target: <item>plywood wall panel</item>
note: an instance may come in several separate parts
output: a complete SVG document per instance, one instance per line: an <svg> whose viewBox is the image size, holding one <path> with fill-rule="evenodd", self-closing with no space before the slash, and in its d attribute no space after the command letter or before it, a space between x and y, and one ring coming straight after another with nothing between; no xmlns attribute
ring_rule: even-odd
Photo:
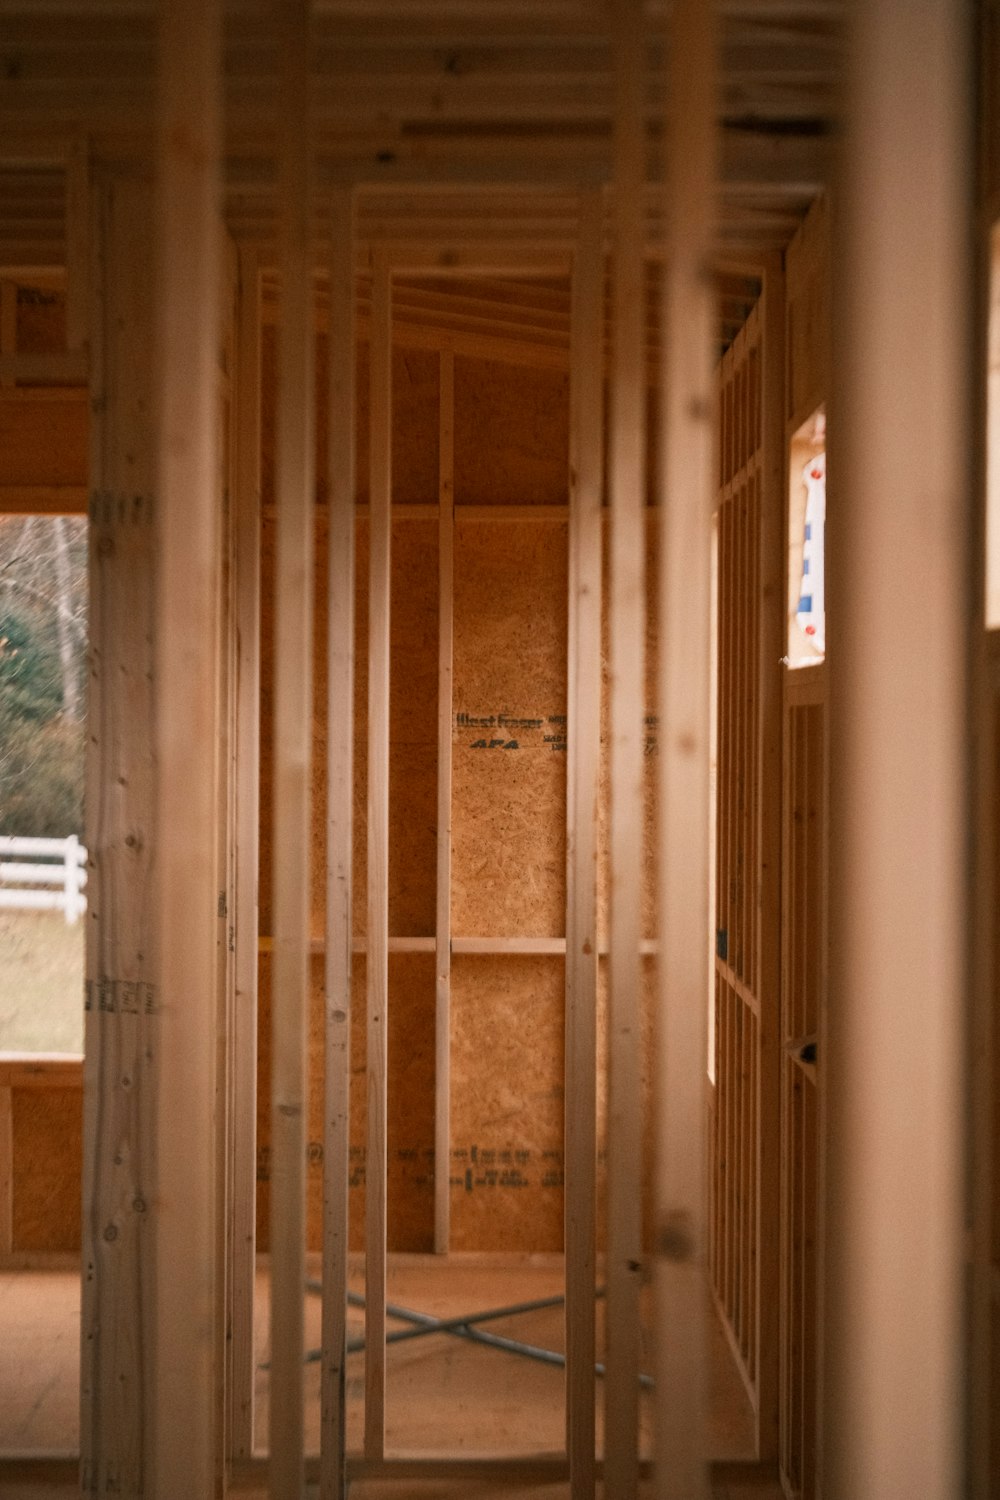
<svg viewBox="0 0 1000 1500"><path fill-rule="evenodd" d="M492 956L454 958L452 969L452 1085L451 1246L454 1251L495 1248L513 1251L560 1251L563 1241L563 1010L564 964L561 958Z"/></svg>
<svg viewBox="0 0 1000 1500"><path fill-rule="evenodd" d="M12 1096L13 1176L12 1247L15 1252L58 1252L79 1253L81 1242L82 1090L77 1087L64 1089L42 1088L13 1089Z"/></svg>
<svg viewBox="0 0 1000 1500"><path fill-rule="evenodd" d="M565 755L567 580L567 531L562 523L495 523L459 519L455 539L455 594L452 923L456 935L563 935L565 919Z"/></svg>
<svg viewBox="0 0 1000 1500"><path fill-rule="evenodd" d="M0 485L29 485L33 486L86 485L88 478L88 406L81 393L50 389L40 393L26 388L15 393L0 394Z"/></svg>
<svg viewBox="0 0 1000 1500"><path fill-rule="evenodd" d="M51 287L19 284L17 288L16 315L16 344L19 352L45 353L60 353L67 348L66 297L63 291Z"/></svg>
<svg viewBox="0 0 1000 1500"><path fill-rule="evenodd" d="M568 500L568 374L561 371L513 366L498 362L458 357L455 361L455 495L457 504L563 505Z"/></svg>
<svg viewBox="0 0 1000 1500"><path fill-rule="evenodd" d="M434 351L394 348L392 358L393 444L393 503L436 503L438 470L438 356ZM274 325L265 325L262 331L261 358L261 492L264 505L274 502L276 345ZM361 341L357 346L355 375L356 497L359 504L368 503L369 399L368 344ZM326 334L319 334L315 358L316 384L317 499L325 503L328 466L328 363Z"/></svg>
<svg viewBox="0 0 1000 1500"><path fill-rule="evenodd" d="M393 551L390 734L390 930L393 935L433 935L435 922L437 643L437 529L435 521L397 520L393 525ZM312 933L322 934L325 883L326 619L327 520L323 507L317 507L312 845ZM275 517L265 516L262 527L261 767L261 846L260 901L262 933L271 933L271 795L273 719L273 604ZM358 520L356 539L356 587L354 924L356 936L364 936L366 863L365 845L367 657L367 517Z"/></svg>
<svg viewBox="0 0 1000 1500"><path fill-rule="evenodd" d="M390 1251L430 1251L433 1247L434 1044L434 961L432 955L392 954L389 959L388 1087L389 1091L388 1172L389 1189L388 1244ZM365 1213L365 965L363 955L355 955L352 977L351 1097L351 1149L349 1203L350 1248L363 1249ZM309 1030L309 1104L307 1144L307 1248L320 1250L322 1205L323 965L319 956L312 960ZM268 1111L270 1072L271 955L261 956L259 996L260 1032L258 1095L257 1226L259 1250L269 1249L270 1126Z"/></svg>

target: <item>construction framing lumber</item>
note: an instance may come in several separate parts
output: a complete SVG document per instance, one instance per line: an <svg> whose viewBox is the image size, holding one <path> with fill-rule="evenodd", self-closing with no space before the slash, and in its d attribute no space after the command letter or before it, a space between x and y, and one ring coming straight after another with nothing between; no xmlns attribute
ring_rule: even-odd
<svg viewBox="0 0 1000 1500"><path fill-rule="evenodd" d="M115 1483L123 1493L140 1493L151 1474L151 1352L155 1346L153 1225L156 1200L155 1094L159 1055L155 902L149 898L155 846L156 788L150 747L155 727L155 536L153 501L157 447L153 371L148 355L154 302L153 195L148 182L103 174L95 186L93 303L90 325L94 354L94 414L90 428L90 599L85 841L89 853L86 978L81 1347L81 1492L102 1495ZM205 1246L205 1263L213 1264L214 1242ZM211 1382L202 1393L211 1409Z"/></svg>
<svg viewBox="0 0 1000 1500"><path fill-rule="evenodd" d="M183 1493L206 1500L215 1493L222 1347L217 1297L220 1235L218 1185L220 1131L218 1088L218 896L219 860L218 667L205 643L219 644L220 521L218 400L221 252L221 220L219 215L221 8L193 2L170 7L160 31L159 211L158 392L159 399L157 652L159 1072L156 1106L155 1327L153 1343L152 1492L160 1498Z"/></svg>
<svg viewBox="0 0 1000 1500"><path fill-rule="evenodd" d="M831 644L830 991L837 999L821 1023L820 1054L825 1060L825 1242L821 1488L828 1500L871 1494L944 1500L965 1490L963 1412L965 1321L966 922L971 909L966 865L969 836L967 643L970 626L971 424L970 364L972 131L971 13L944 0L924 4L918 28L907 0L885 0L849 12L843 191L835 226L834 403L830 472L838 472L837 505L830 515L828 614Z"/></svg>
<svg viewBox="0 0 1000 1500"><path fill-rule="evenodd" d="M346 1494L346 1373L348 1254L348 1217L352 936L355 545L355 385L353 197L348 188L334 194L331 216L330 301L328 675L326 964L325 969L325 1067L322 1357L321 1374L321 1493L324 1500L341 1500Z"/></svg>
<svg viewBox="0 0 1000 1500"><path fill-rule="evenodd" d="M159 447L157 526L157 832L159 1008L159 1074L156 1101L156 1253L151 1488L158 1500L181 1494L204 1500L214 1495L219 1449L217 1389L222 1357L222 1323L217 1302L219 1121L217 916L219 868L218 733L218 666L206 644L219 640L220 523L218 369L221 270L220 149L221 6L181 0L162 17L158 229L159 252L158 347Z"/></svg>
<svg viewBox="0 0 1000 1500"><path fill-rule="evenodd" d="M66 341L69 351L85 351L88 343L88 316L90 301L89 277L90 273L90 175L89 142L83 134L72 142L66 164Z"/></svg>
<svg viewBox="0 0 1000 1500"><path fill-rule="evenodd" d="M707 1239L707 1172L704 1077L708 982L708 896L711 558L715 468L714 375L715 319L714 288L706 274L711 255L716 166L717 36L709 0L675 0L669 26L671 81L668 121L667 229L661 349L664 450L659 593L661 616L657 697L661 722L658 845L660 951L655 1049L655 1291L657 1368L655 1414L656 1492L660 1500L704 1500L708 1496L706 1267Z"/></svg>
<svg viewBox="0 0 1000 1500"><path fill-rule="evenodd" d="M304 1394L305 1173L307 1096L306 1047L310 985L310 862L314 550L313 287L310 118L309 113L309 0L276 5L280 37L279 60L282 78L280 215L281 322L278 345L276 494L278 511L276 559L273 902L275 931L272 996L270 1494L277 1500L301 1494L303 1486Z"/></svg>
<svg viewBox="0 0 1000 1500"><path fill-rule="evenodd" d="M229 1453L232 1458L246 1458L252 1453L254 1402L253 1307L256 1236L256 1126L258 1037L258 879L260 780L260 376L259 268L252 250L239 253L233 429L235 454L234 537L234 630L236 635L235 776L235 1001L231 1047L232 1126L229 1273L227 1288L229 1337L227 1349Z"/></svg>
<svg viewBox="0 0 1000 1500"><path fill-rule="evenodd" d="M781 1117L780 1113L781 1069L780 1026L781 928L774 915L781 912L783 679L787 616L787 511L785 414L785 282L782 256L773 256L766 266L762 300L760 385L762 461L759 554L759 771L758 836L760 889L756 915L757 930L759 1019L756 1092L758 1120L754 1238L756 1242L755 1291L756 1322L756 1431L758 1459L774 1463L778 1450L778 1298L772 1294L779 1281Z"/></svg>
<svg viewBox="0 0 1000 1500"><path fill-rule="evenodd" d="M597 955L597 829L600 757L604 343L603 199L598 191L581 197L579 238L572 283L570 386L569 564L567 838L565 1117L566 1388L567 1444L572 1500L592 1500L595 1486L595 1351Z"/></svg>
<svg viewBox="0 0 1000 1500"><path fill-rule="evenodd" d="M435 1092L435 1215L434 1246L437 1254L448 1253L450 1234L450 1161L451 1139L450 1109L451 995L451 843L454 604L454 355L444 351L439 358L439 503L438 532L439 607L438 718L436 911Z"/></svg>
<svg viewBox="0 0 1000 1500"><path fill-rule="evenodd" d="M367 878L367 1114L366 1161L365 1456L372 1460L384 1455L387 1181L388 872L391 537L391 319L391 268L385 257L377 256L373 264L370 364L370 473Z"/></svg>
<svg viewBox="0 0 1000 1500"><path fill-rule="evenodd" d="M12 1089L4 1079L0 1084L0 1259L7 1261L13 1250L13 1098Z"/></svg>
<svg viewBox="0 0 1000 1500"><path fill-rule="evenodd" d="M615 151L613 271L614 330L610 406L610 879L607 1161L607 1319L605 1405L606 1483L616 1500L635 1500L638 1484L639 1299L643 1251L641 1198L642 1124L641 912L644 817L643 764L645 697L645 334L643 228L644 115L646 43L642 0L624 0L614 11L615 86Z"/></svg>

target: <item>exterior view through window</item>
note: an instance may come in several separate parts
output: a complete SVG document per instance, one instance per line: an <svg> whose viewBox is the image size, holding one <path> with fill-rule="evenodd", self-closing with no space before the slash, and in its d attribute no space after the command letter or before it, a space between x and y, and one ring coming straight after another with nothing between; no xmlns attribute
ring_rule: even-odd
<svg viewBox="0 0 1000 1500"><path fill-rule="evenodd" d="M0 516L0 1053L82 1053L86 857L82 848L87 616L86 522L83 518Z"/></svg>
<svg viewBox="0 0 1000 1500"><path fill-rule="evenodd" d="M822 661L825 654L825 560L824 553L826 506L826 426L825 409L821 407L795 434L790 445L789 483L789 610L787 664L792 667L806 666Z"/></svg>

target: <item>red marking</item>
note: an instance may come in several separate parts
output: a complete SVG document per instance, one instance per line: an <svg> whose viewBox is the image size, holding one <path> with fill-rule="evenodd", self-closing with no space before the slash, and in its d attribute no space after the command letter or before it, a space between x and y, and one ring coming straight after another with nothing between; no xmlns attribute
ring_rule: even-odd
<svg viewBox="0 0 1000 1500"><path fill-rule="evenodd" d="M823 475L823 471L817 468L813 468L810 472L810 476L814 479L820 479Z"/></svg>
<svg viewBox="0 0 1000 1500"><path fill-rule="evenodd" d="M815 626L810 624L805 627L805 633L810 636L815 634Z"/></svg>

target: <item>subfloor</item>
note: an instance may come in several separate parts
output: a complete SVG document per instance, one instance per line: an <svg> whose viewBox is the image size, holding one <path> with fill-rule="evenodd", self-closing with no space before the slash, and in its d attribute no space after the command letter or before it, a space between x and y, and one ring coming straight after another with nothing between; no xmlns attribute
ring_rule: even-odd
<svg viewBox="0 0 1000 1500"><path fill-rule="evenodd" d="M386 1451L464 1456L484 1454L529 1455L563 1447L563 1369L535 1358L435 1331L390 1345L387 1361ZM67 1452L78 1448L79 1275L65 1270L0 1273L0 1453ZM456 1317L561 1297L564 1276L559 1259L451 1258L393 1257L388 1272L388 1303L436 1317ZM711 1458L750 1461L753 1452L750 1404L721 1329L711 1320ZM563 1310L558 1304L519 1311L475 1326L516 1343L559 1353L564 1349ZM387 1484L369 1481L352 1485L352 1500L436 1500L473 1494L481 1500L495 1492L488 1486L429 1481ZM256 1400L255 1449L265 1450L268 1412L268 1275L258 1273L255 1302ZM363 1413L363 1352L350 1356L347 1388L349 1449L360 1449ZM306 1450L319 1451L318 1363L307 1365ZM507 1500L560 1500L564 1485L503 1487ZM714 1490L716 1500L744 1500L744 1496L778 1496L780 1491L727 1484ZM319 1344L320 1298L310 1294L306 1307L307 1347ZM15 1489L0 1485L4 1500L62 1494L58 1489ZM349 1338L363 1339L364 1308L350 1308ZM650 1397L642 1394L642 1442L648 1449L651 1420ZM351 1291L363 1297L363 1268L352 1270ZM598 1444L602 1443L602 1391L599 1379L597 1406ZM388 1318L389 1333L414 1326L402 1318ZM603 1301L598 1302L599 1346L603 1336Z"/></svg>

